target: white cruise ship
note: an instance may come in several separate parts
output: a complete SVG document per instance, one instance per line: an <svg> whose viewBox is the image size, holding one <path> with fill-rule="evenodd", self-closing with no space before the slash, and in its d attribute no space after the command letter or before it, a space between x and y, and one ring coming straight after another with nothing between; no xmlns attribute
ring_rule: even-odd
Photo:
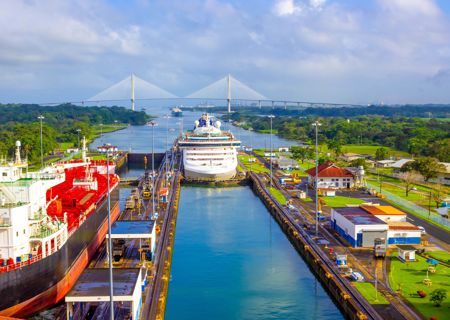
<svg viewBox="0 0 450 320"><path fill-rule="evenodd" d="M221 131L220 127L221 125L220 121L214 121L213 117L204 112L199 120L196 120L194 130L185 133L178 139L178 147L182 150L184 171L185 178L193 180L209 180L220 181L232 179L236 175L237 159L237 153L236 148L240 146L240 141L236 140L230 132Z"/></svg>

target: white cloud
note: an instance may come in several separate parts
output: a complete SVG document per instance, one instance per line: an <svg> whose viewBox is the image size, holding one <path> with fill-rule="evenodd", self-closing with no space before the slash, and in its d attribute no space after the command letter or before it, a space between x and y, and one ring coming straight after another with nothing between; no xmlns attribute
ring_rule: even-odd
<svg viewBox="0 0 450 320"><path fill-rule="evenodd" d="M281 16L291 15L296 13L301 12L301 7L294 2L294 0L276 0L274 5L273 10L276 15Z"/></svg>
<svg viewBox="0 0 450 320"><path fill-rule="evenodd" d="M378 0L383 8L399 15L404 14L417 15L432 16L436 16L440 14L440 10L438 6L434 0Z"/></svg>
<svg viewBox="0 0 450 320"><path fill-rule="evenodd" d="M310 7L317 9L320 9L325 5L326 1L327 0L311 0L309 1Z"/></svg>
<svg viewBox="0 0 450 320"><path fill-rule="evenodd" d="M5 101L5 97L26 96L41 98L46 91L44 100L86 98L133 72L145 79L181 96L229 73L269 97L329 101L365 102L369 101L404 102L450 101L450 92L445 91L450 65L450 22L434 0L374 0L370 11L364 7L350 6L346 0L275 0L269 3L253 0L229 3L224 0L205 0L139 1L136 6L115 7L119 2L108 3L102 0L28 1L0 2L0 101Z"/></svg>
<svg viewBox="0 0 450 320"><path fill-rule="evenodd" d="M18 63L27 62L42 62L58 60L79 60L83 61L95 59L100 53L111 52L134 55L141 51L140 27L134 25L117 27L108 25L107 19L98 20L92 17L98 15L93 11L102 9L95 5L90 6L88 1L83 2L79 5L61 1L11 1L0 4L0 45L8 50L0 50L0 60Z"/></svg>

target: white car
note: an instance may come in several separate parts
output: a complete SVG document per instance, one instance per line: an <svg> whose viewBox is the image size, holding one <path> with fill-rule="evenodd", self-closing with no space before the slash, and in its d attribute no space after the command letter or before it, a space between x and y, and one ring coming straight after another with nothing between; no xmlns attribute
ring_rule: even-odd
<svg viewBox="0 0 450 320"><path fill-rule="evenodd" d="M422 234L426 234L426 232L425 228L421 226L417 226L420 230Z"/></svg>

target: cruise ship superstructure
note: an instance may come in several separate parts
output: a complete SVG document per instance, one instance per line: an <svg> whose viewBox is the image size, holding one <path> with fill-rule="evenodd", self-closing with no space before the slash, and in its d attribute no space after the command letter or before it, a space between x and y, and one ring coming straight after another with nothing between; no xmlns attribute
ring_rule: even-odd
<svg viewBox="0 0 450 320"><path fill-rule="evenodd" d="M178 147L182 150L184 171L185 178L191 180L208 180L219 181L228 180L234 178L236 174L237 160L237 152L236 148L240 146L240 141L236 140L231 132L221 130L221 123L205 112L198 121L196 119L194 130L184 133L178 140Z"/></svg>

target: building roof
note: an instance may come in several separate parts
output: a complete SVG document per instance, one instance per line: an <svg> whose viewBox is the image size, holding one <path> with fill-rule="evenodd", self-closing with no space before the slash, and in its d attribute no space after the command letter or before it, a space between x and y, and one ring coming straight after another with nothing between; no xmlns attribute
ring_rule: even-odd
<svg viewBox="0 0 450 320"><path fill-rule="evenodd" d="M441 171L444 173L450 173L450 163L444 162L438 162L445 167L445 169Z"/></svg>
<svg viewBox="0 0 450 320"><path fill-rule="evenodd" d="M389 230L403 230L416 231L420 231L420 229L416 226L412 224L409 222L388 222L389 228Z"/></svg>
<svg viewBox="0 0 450 320"><path fill-rule="evenodd" d="M71 290L65 298L66 302L104 301L108 301L110 288L109 281L109 268L86 268L83 272ZM140 272L140 268L113 268L113 292L115 301L126 301L132 298L132 296L134 289L140 280L139 276Z"/></svg>
<svg viewBox="0 0 450 320"><path fill-rule="evenodd" d="M374 215L406 215L405 213L391 206L384 206L380 205L376 206L366 205L361 205L360 207L367 212Z"/></svg>
<svg viewBox="0 0 450 320"><path fill-rule="evenodd" d="M332 161L328 161L318 166L318 177L347 177L352 178L353 174L348 170L343 168L337 167ZM309 169L305 171L309 176L315 177L316 173L316 167Z"/></svg>
<svg viewBox="0 0 450 320"><path fill-rule="evenodd" d="M392 163L391 167L396 168L400 168L405 164L411 161L413 161L413 159L400 159L396 161L397 162Z"/></svg>
<svg viewBox="0 0 450 320"><path fill-rule="evenodd" d="M377 163L384 164L392 164L396 162L395 160L385 159L386 160L381 160L377 161Z"/></svg>
<svg viewBox="0 0 450 320"><path fill-rule="evenodd" d="M379 208L378 209L382 211L387 215L406 215L406 213L392 206L385 205L381 205L377 207Z"/></svg>
<svg viewBox="0 0 450 320"><path fill-rule="evenodd" d="M155 220L121 220L116 222L112 225L111 232L111 239L126 239L130 238L134 239L143 238L150 238L153 230L155 226ZM108 237L108 234L105 236Z"/></svg>
<svg viewBox="0 0 450 320"><path fill-rule="evenodd" d="M356 225L387 225L385 222L373 215L368 213L364 210L358 207L344 207L340 208L334 208L333 210L344 217L351 222Z"/></svg>
<svg viewBox="0 0 450 320"><path fill-rule="evenodd" d="M397 245L398 249L404 251L415 251L418 249L414 246L410 245Z"/></svg>

